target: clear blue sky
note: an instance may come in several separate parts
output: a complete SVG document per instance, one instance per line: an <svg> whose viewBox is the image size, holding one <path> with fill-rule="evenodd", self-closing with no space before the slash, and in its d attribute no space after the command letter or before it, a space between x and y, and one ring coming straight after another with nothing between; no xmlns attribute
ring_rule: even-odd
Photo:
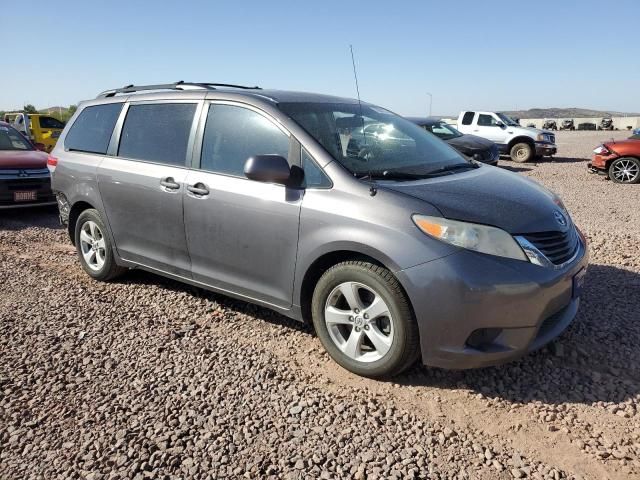
<svg viewBox="0 0 640 480"><path fill-rule="evenodd" d="M406 115L427 113L429 91L433 94L433 114L453 114L464 108L508 109L539 107L579 107L640 112L640 0L556 1L400 1L248 1L222 2L199 0L148 1L96 0L3 1L0 17L0 32L4 40L0 86L0 109L16 108L27 102L42 108L54 105L68 105L94 96L102 90L132 83L152 83L182 80L224 82L356 96L348 44L354 45L362 98Z"/></svg>

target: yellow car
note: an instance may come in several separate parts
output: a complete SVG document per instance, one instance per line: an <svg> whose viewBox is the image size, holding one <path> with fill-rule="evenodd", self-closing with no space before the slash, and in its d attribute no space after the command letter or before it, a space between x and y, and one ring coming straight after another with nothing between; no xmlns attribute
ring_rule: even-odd
<svg viewBox="0 0 640 480"><path fill-rule="evenodd" d="M4 117L4 121L10 124L19 131L29 137L34 144L40 149L47 152L51 151L55 145L65 125L64 123L51 116L40 114L27 114L20 112L6 113Z"/></svg>

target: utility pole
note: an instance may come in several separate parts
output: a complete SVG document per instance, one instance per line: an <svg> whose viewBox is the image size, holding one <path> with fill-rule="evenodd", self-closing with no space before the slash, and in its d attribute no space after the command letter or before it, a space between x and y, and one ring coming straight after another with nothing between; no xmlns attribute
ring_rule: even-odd
<svg viewBox="0 0 640 480"><path fill-rule="evenodd" d="M429 96L429 117L431 117L432 113L432 94L428 92L427 91L427 95Z"/></svg>

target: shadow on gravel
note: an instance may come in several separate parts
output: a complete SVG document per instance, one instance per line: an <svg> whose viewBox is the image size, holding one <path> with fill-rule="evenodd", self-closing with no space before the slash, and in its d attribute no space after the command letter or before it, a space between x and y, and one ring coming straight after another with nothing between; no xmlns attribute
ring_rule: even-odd
<svg viewBox="0 0 640 480"><path fill-rule="evenodd" d="M517 361L498 367L461 371L450 371L417 365L401 376L395 377L390 381L403 385L463 389L488 397L515 403L539 401L550 404L607 402L621 403L640 394L640 324L637 320L640 309L640 274L611 266L591 265L587 276L582 303L578 315L570 327L552 344ZM190 292L194 297L207 299L237 315L246 315L269 323L313 335L313 327L288 318L271 310L146 272L134 270L121 279L121 283L156 286L178 292Z"/></svg>
<svg viewBox="0 0 640 480"><path fill-rule="evenodd" d="M10 209L6 210L0 210L0 230L6 230L17 231L35 226L56 229L62 228L59 222L57 206L50 206L27 208Z"/></svg>
<svg viewBox="0 0 640 480"><path fill-rule="evenodd" d="M418 365L393 381L405 385L436 386L449 389L465 389L484 396L519 403L538 401L551 404L604 402L619 404L640 394L640 294L640 273L604 265L590 265L581 306L578 315L570 327L552 344L517 361L498 367L461 371L448 371Z"/></svg>
<svg viewBox="0 0 640 480"><path fill-rule="evenodd" d="M549 158L545 157L545 158L537 161L536 163L585 163L585 166L588 161L589 160L584 158L566 157L555 157Z"/></svg>
<svg viewBox="0 0 640 480"><path fill-rule="evenodd" d="M247 315L266 322L276 325L280 325L284 327L311 334L313 331L312 327L306 323L296 321L285 316L277 312L254 304L183 283L155 274L141 270L132 270L118 280L119 283L155 286L160 286L169 290L177 292L189 292L195 297L200 298L204 298L238 314Z"/></svg>
<svg viewBox="0 0 640 480"><path fill-rule="evenodd" d="M509 171L517 173L522 172L524 172L532 170L532 168L528 168L515 166L500 164L499 167Z"/></svg>

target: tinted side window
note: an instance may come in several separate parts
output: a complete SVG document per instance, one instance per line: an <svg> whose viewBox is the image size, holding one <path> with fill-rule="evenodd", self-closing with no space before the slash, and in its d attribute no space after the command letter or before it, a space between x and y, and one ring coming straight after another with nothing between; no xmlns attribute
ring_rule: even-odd
<svg viewBox="0 0 640 480"><path fill-rule="evenodd" d="M462 124L465 125L471 125L475 114L475 112L465 112L465 113L462 120Z"/></svg>
<svg viewBox="0 0 640 480"><path fill-rule="evenodd" d="M64 123L52 117L40 117L39 119L40 123L40 127L43 129L63 129L64 127Z"/></svg>
<svg viewBox="0 0 640 480"><path fill-rule="evenodd" d="M197 104L183 104L158 103L154 104L130 105L122 130L118 155L122 157L180 166L186 166L187 146Z"/></svg>
<svg viewBox="0 0 640 480"><path fill-rule="evenodd" d="M306 151L307 150L301 149L301 161L304 172L304 183L305 187L314 188L327 188L331 186L331 182L327 176Z"/></svg>
<svg viewBox="0 0 640 480"><path fill-rule="evenodd" d="M211 105L208 112L204 135L201 158L201 168L208 171L244 177L244 164L249 157L256 155L276 154L288 159L289 143L289 137L267 118L251 110L241 107L226 105Z"/></svg>
<svg viewBox="0 0 640 480"><path fill-rule="evenodd" d="M65 139L65 148L72 150L91 153L106 154L110 139L116 122L122 108L122 103L107 104L91 106L84 108L71 127Z"/></svg>
<svg viewBox="0 0 640 480"><path fill-rule="evenodd" d="M492 117L494 116L484 114L480 114L478 120L477 124L480 126L495 126L497 125L497 121Z"/></svg>

